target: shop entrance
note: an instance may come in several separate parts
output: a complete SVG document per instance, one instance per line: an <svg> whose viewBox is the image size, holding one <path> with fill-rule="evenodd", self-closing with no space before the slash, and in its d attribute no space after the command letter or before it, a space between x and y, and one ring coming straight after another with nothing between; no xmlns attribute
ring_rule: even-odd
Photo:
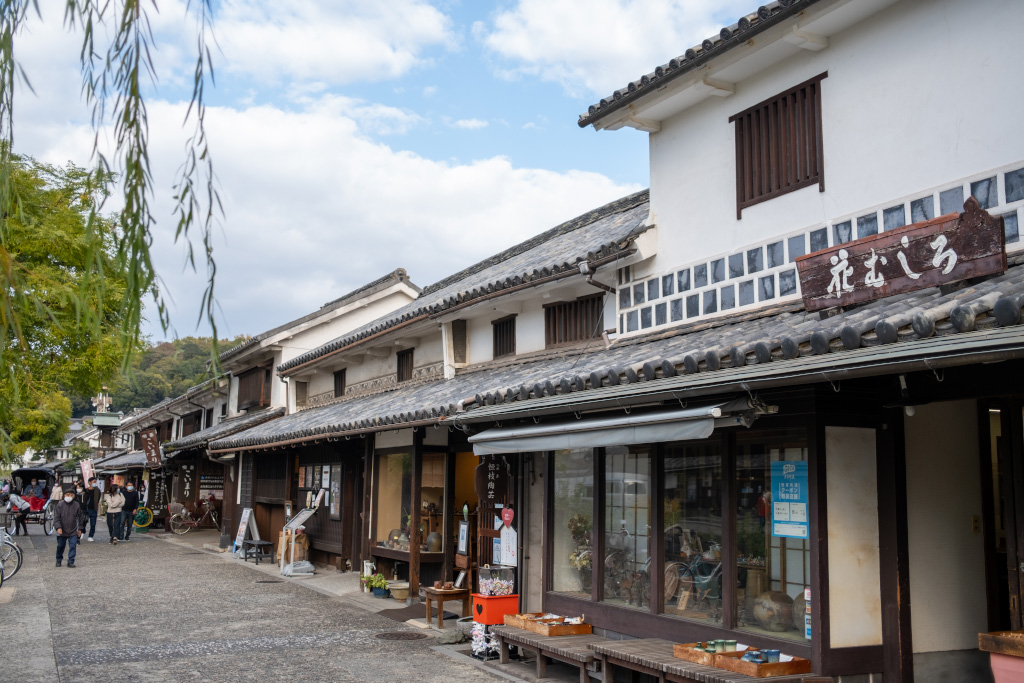
<svg viewBox="0 0 1024 683"><path fill-rule="evenodd" d="M985 405L982 419L984 444L983 483L988 609L990 630L1020 630L1024 624L1022 617L1022 600L1024 596L1024 399L1013 398L993 400Z"/></svg>

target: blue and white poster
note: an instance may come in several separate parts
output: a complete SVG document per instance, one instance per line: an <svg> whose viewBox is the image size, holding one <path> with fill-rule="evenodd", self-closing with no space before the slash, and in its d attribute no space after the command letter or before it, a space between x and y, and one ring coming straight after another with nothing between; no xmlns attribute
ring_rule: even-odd
<svg viewBox="0 0 1024 683"><path fill-rule="evenodd" d="M780 461L771 463L772 517L772 536L807 539L809 535L808 510L808 484L807 463L803 461Z"/></svg>

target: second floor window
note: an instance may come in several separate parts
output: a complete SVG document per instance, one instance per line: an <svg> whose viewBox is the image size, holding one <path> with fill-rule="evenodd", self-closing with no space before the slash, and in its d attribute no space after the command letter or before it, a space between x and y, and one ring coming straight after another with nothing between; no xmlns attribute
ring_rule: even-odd
<svg viewBox="0 0 1024 683"><path fill-rule="evenodd" d="M346 370L344 369L333 372L333 388L334 398L340 398L344 396L346 389Z"/></svg>
<svg viewBox="0 0 1024 683"><path fill-rule="evenodd" d="M412 379L413 373L413 349L409 349L400 351L396 354L397 358L397 382L403 382Z"/></svg>
<svg viewBox="0 0 1024 683"><path fill-rule="evenodd" d="M821 100L821 80L828 76L826 72L731 117L729 121L735 123L737 220L744 208L807 186L818 184L820 191L824 191Z"/></svg>
<svg viewBox="0 0 1024 683"><path fill-rule="evenodd" d="M238 375L238 409L246 409L254 407L263 407L270 405L270 395L271 391L270 380L271 373L269 368L254 368Z"/></svg>
<svg viewBox="0 0 1024 683"><path fill-rule="evenodd" d="M295 401L296 407L305 407L308 402L308 382L297 381L295 384Z"/></svg>
<svg viewBox="0 0 1024 683"><path fill-rule="evenodd" d="M545 305L545 346L550 347L580 342L600 336L603 328L603 311L604 303L602 293L577 299L573 301Z"/></svg>
<svg viewBox="0 0 1024 683"><path fill-rule="evenodd" d="M512 315L492 322L493 330L493 357L496 358L509 355L514 355L516 351L515 337L516 329L516 316Z"/></svg>

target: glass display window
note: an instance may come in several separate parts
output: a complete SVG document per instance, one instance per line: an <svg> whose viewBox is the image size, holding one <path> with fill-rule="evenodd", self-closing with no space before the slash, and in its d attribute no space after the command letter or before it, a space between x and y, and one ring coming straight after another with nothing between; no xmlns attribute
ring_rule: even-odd
<svg viewBox="0 0 1024 683"><path fill-rule="evenodd" d="M723 619L722 550L722 472L723 448L720 439L689 445L666 445L663 449L663 526L662 541L664 588L662 599L662 612L670 616L701 620L708 623L721 624Z"/></svg>
<svg viewBox="0 0 1024 683"><path fill-rule="evenodd" d="M377 455L377 489L375 539L377 545L392 549L405 551L409 551L412 493L412 453L381 453Z"/></svg>
<svg viewBox="0 0 1024 683"><path fill-rule="evenodd" d="M618 447L606 448L604 458L604 557L603 602L635 608L647 608L650 604L650 544L652 524L650 488L652 484L650 450L645 447Z"/></svg>
<svg viewBox="0 0 1024 683"><path fill-rule="evenodd" d="M594 505L594 455L591 449L573 449L553 452L554 482L552 564L552 590L589 599L592 590Z"/></svg>
<svg viewBox="0 0 1024 683"><path fill-rule="evenodd" d="M805 640L805 589L810 587L810 554L806 467L808 456L806 431L802 429L781 429L748 434L739 433L736 442L736 561L738 586L736 593L737 626L741 629L793 640Z"/></svg>
<svg viewBox="0 0 1024 683"><path fill-rule="evenodd" d="M425 453L422 457L422 469L420 486L421 512L420 520L421 532L421 544L425 545L424 550L428 552L442 552L445 546L444 528L446 465L446 458L444 454Z"/></svg>

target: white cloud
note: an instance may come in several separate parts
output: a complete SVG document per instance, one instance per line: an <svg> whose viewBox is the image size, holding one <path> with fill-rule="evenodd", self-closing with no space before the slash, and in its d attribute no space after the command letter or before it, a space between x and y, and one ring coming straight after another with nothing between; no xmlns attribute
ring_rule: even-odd
<svg viewBox="0 0 1024 683"><path fill-rule="evenodd" d="M476 130L486 128L489 124L487 121L474 118L469 119L461 119L454 121L453 126L457 128L469 130Z"/></svg>
<svg viewBox="0 0 1024 683"><path fill-rule="evenodd" d="M434 47L455 48L456 40L449 17L423 0L395 0L368 3L355 0L336 0L326 3L303 0L225 0L217 13L215 29L229 71L243 73L265 82L298 80L321 80L335 85L395 78L430 61L423 53Z"/></svg>
<svg viewBox="0 0 1024 683"><path fill-rule="evenodd" d="M496 13L489 23L476 22L472 34L503 62L495 66L495 72L504 78L535 77L561 84L570 94L604 96L712 35L716 35L722 26L731 23L753 8L749 0L593 0L584 6L574 0L518 0L514 8Z"/></svg>
<svg viewBox="0 0 1024 683"><path fill-rule="evenodd" d="M427 86L423 88L422 93L423 97L431 97L435 95L438 90L437 86L430 85L432 86Z"/></svg>

